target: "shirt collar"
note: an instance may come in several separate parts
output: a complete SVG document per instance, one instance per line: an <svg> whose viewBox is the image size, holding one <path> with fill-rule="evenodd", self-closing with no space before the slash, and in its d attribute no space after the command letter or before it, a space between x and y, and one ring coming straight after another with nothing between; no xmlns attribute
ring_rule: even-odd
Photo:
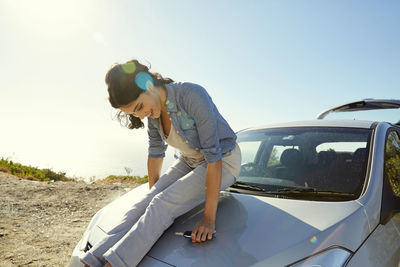
<svg viewBox="0 0 400 267"><path fill-rule="evenodd" d="M166 92L167 93L166 108L167 112L177 112L176 101L175 89L174 91L172 88L169 84L165 84Z"/></svg>

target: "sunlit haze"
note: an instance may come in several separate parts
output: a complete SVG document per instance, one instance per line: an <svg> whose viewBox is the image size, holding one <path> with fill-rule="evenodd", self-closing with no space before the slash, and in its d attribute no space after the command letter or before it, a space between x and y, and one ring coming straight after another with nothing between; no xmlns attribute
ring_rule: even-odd
<svg viewBox="0 0 400 267"><path fill-rule="evenodd" d="M400 1L163 1L52 1L48 0L22 1L0 0L0 122L0 156L28 165L66 172L68 176L102 178L111 174L126 174L125 167L132 169L132 175L146 175L147 145L147 129L131 130L121 127L113 118L115 111L109 104L104 80L105 73L112 64L136 58L164 76L179 81L195 82L206 88L222 114L234 130L280 122L315 119L317 114L329 107L367 98L381 98L400 99ZM400 110L381 111L359 113L361 119L382 119L394 122L400 120ZM172 163L174 150L169 147L163 170ZM332 114L326 118L353 118L354 114Z"/></svg>

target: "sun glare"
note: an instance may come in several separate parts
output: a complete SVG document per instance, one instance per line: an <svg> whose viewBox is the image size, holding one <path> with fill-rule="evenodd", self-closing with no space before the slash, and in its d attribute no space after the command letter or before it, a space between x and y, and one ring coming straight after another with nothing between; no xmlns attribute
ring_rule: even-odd
<svg viewBox="0 0 400 267"><path fill-rule="evenodd" d="M89 2L83 1L63 1L41 0L30 1L9 1L8 4L9 11L15 21L27 31L38 34L45 34L59 32L63 34L68 34L87 27L90 13Z"/></svg>

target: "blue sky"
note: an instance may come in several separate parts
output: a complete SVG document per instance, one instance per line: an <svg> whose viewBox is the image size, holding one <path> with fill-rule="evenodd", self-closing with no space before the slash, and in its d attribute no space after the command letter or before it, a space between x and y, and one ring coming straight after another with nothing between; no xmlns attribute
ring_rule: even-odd
<svg viewBox="0 0 400 267"><path fill-rule="evenodd" d="M329 107L366 98L399 98L400 72L400 1L154 1L52 1L48 0L26 1L0 0L0 55L2 62L0 69L0 119L2 126L0 137L0 156L9 157L29 165L52 168L57 171L65 171L71 176L100 177L113 173L123 175L125 166L132 168L135 174L142 175L146 173L146 130L132 132L122 128L111 119L113 112L107 101L104 75L111 64L135 58L151 64L152 70L178 81L189 81L201 84L209 91L220 111L235 130L278 122L314 119L319 112ZM385 119L392 121L400 120L400 112L396 110L359 113L362 119ZM173 151L169 150L164 169L171 163Z"/></svg>

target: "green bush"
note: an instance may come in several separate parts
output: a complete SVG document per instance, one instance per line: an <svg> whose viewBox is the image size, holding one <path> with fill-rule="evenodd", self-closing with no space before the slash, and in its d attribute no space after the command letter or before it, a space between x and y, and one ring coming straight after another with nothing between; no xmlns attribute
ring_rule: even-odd
<svg viewBox="0 0 400 267"><path fill-rule="evenodd" d="M56 181L76 181L74 179L67 177L65 172L60 172L56 173L50 169L41 169L34 167L30 166L26 166L19 163L15 163L11 160L5 159L2 157L0 160L0 171L7 172L18 177L30 180L41 181L45 181L45 182L53 180Z"/></svg>
<svg viewBox="0 0 400 267"><path fill-rule="evenodd" d="M0 172L6 172L24 179L47 182L52 180L55 181L76 181L76 179L71 178L67 177L65 172L55 172L50 169L40 169L35 167L22 165L23 164L13 162L13 161L6 158L1 157L0 162ZM137 176L121 176L111 175L103 179L96 181L102 183L125 183L142 184L148 182L148 177L147 175L143 177Z"/></svg>

